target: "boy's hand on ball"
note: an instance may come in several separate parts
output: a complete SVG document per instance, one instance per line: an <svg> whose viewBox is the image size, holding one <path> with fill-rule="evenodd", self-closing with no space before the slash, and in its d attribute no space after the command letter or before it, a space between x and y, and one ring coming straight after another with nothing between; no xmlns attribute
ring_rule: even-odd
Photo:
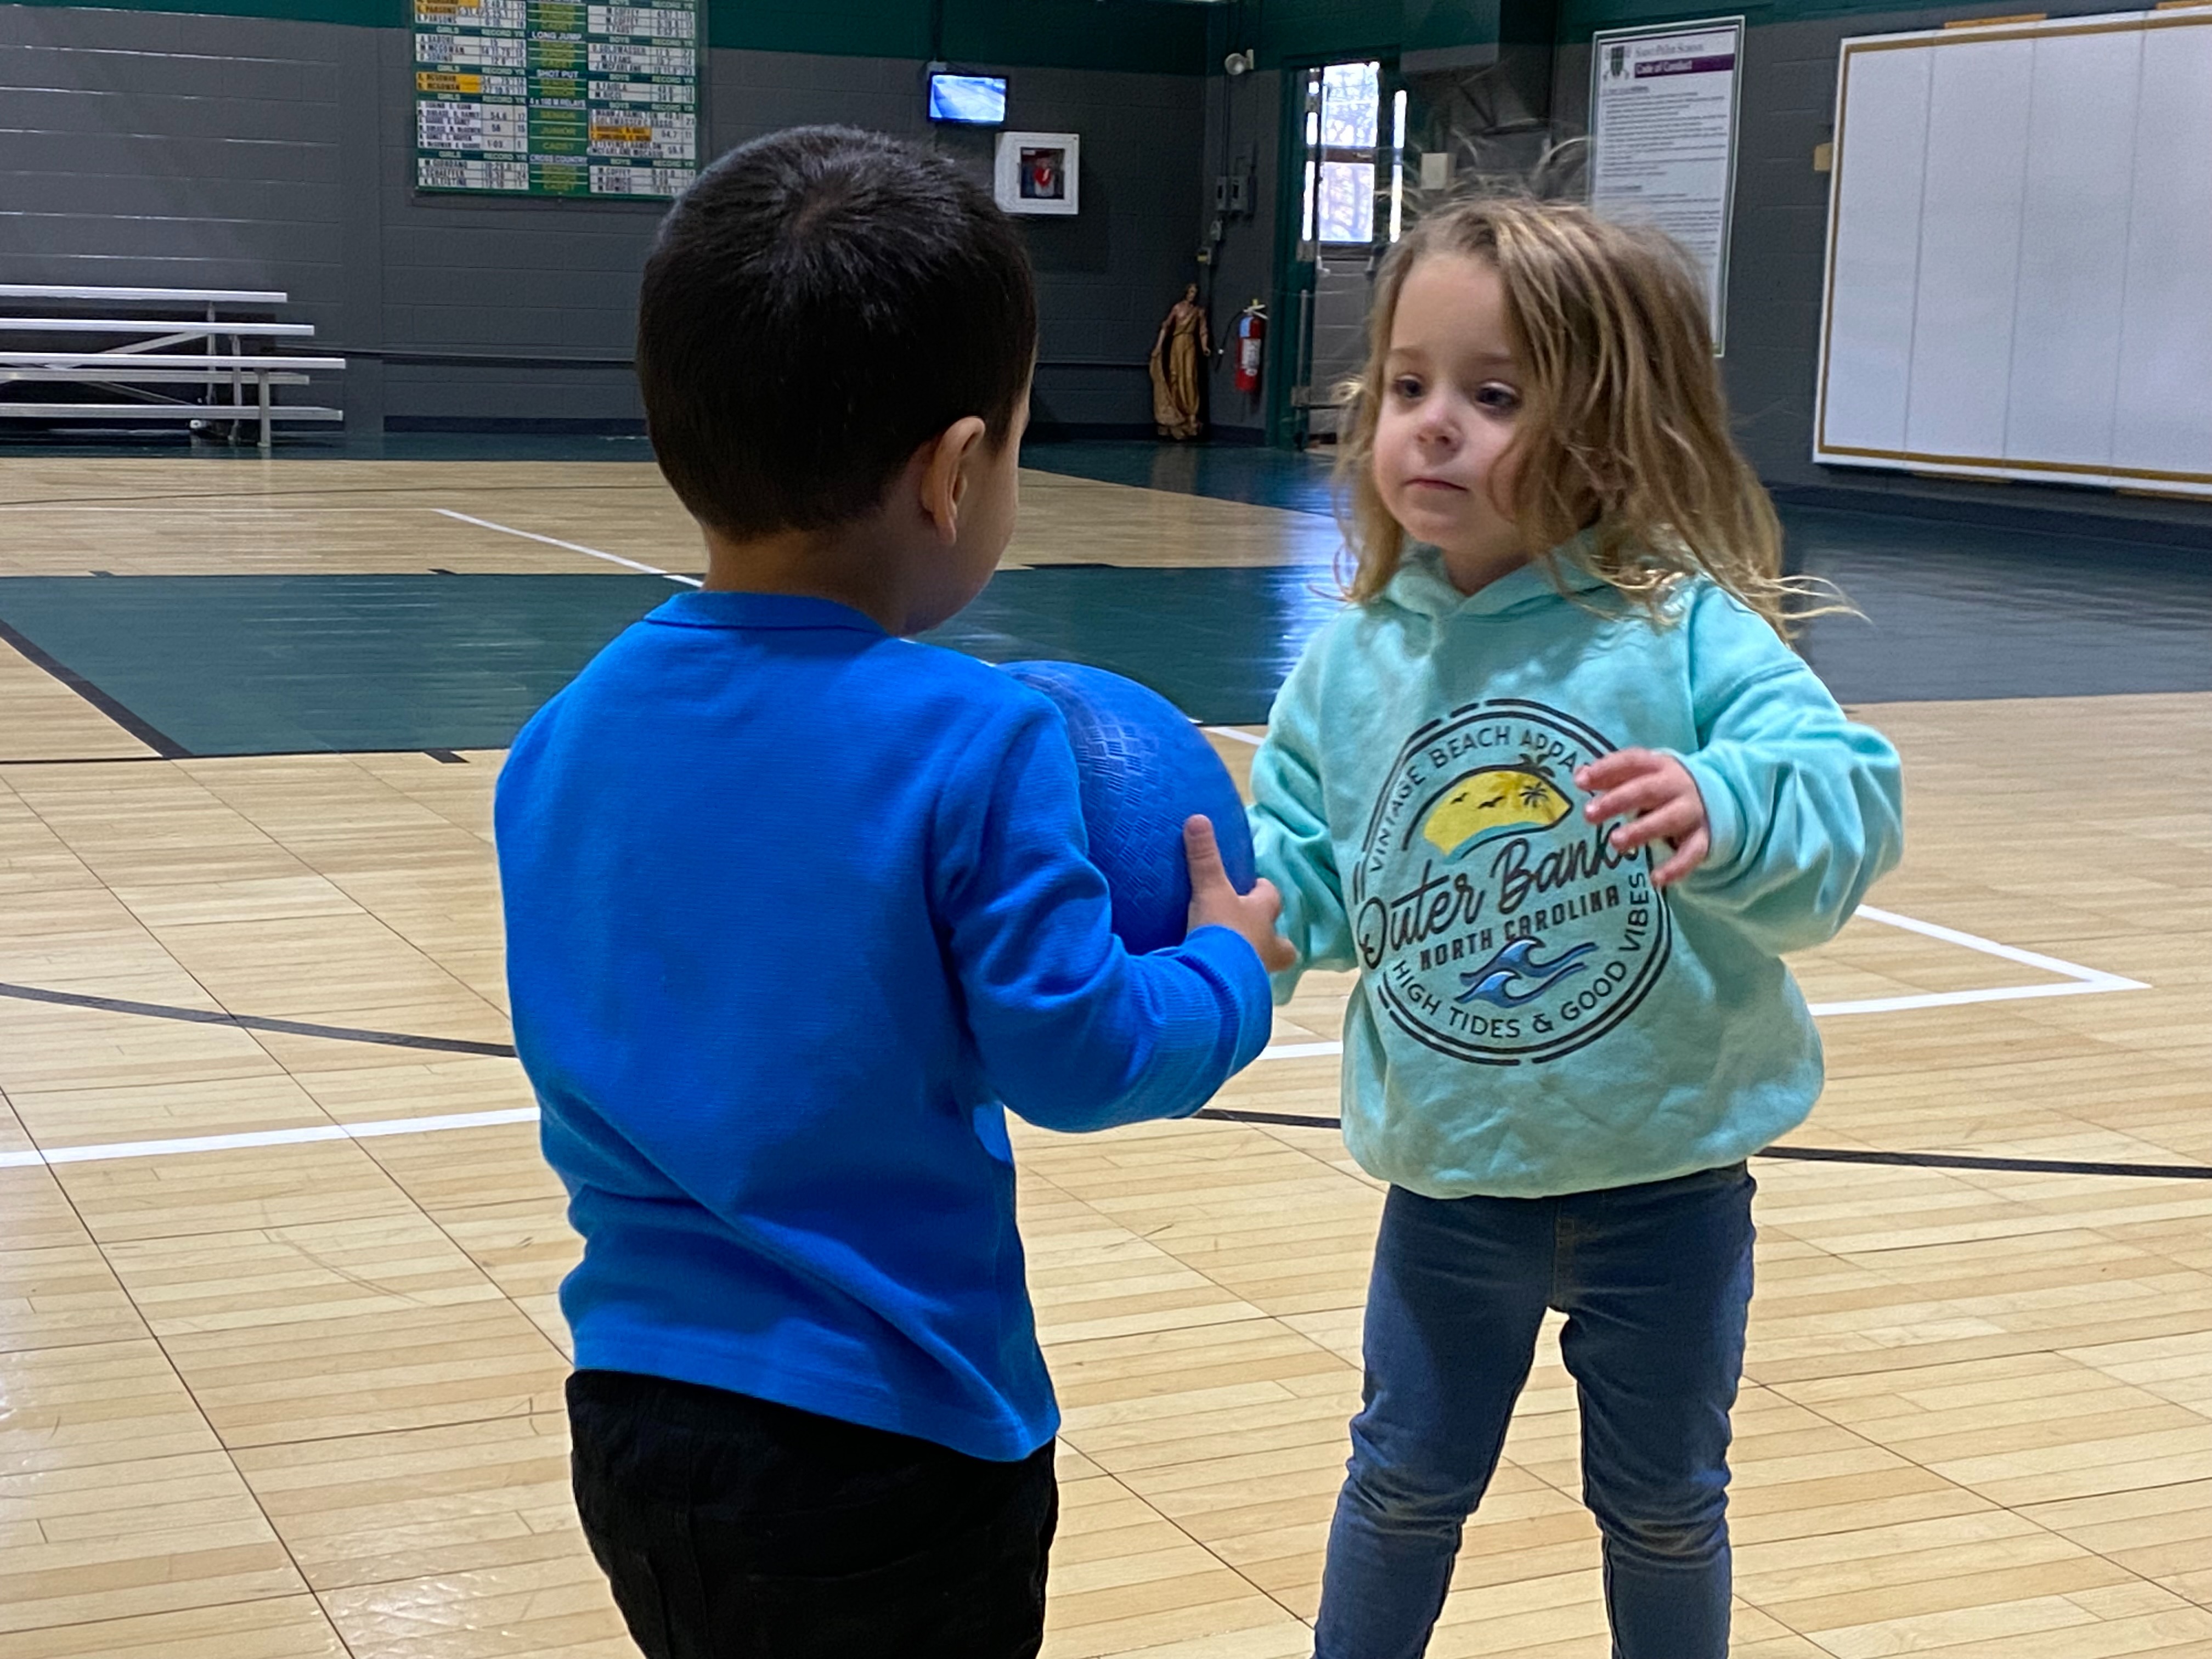
<svg viewBox="0 0 2212 1659"><path fill-rule="evenodd" d="M1207 925L1228 927L1249 941L1269 973L1294 966L1297 952L1275 928L1282 907L1278 890L1266 878L1257 879L1249 893L1238 894L1227 875L1212 821L1195 813L1185 821L1183 835L1192 893L1188 925L1191 931Z"/></svg>
<svg viewBox="0 0 2212 1659"><path fill-rule="evenodd" d="M1615 817L1626 819L1608 837L1612 847L1630 852L1653 842L1670 842L1674 853L1652 875L1654 886L1664 888L1686 877L1704 861L1711 849L1705 807L1694 780L1678 759L1645 749L1627 749L1610 754L1578 769L1573 776L1577 787L1594 794L1583 811L1589 820L1599 823Z"/></svg>

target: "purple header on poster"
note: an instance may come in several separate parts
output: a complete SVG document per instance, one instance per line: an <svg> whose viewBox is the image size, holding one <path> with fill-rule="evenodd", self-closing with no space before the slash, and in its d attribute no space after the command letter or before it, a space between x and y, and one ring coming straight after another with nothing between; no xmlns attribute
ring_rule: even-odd
<svg viewBox="0 0 2212 1659"><path fill-rule="evenodd" d="M1735 62L1735 53L1683 58L1644 60L1633 65L1636 78L1733 70Z"/></svg>

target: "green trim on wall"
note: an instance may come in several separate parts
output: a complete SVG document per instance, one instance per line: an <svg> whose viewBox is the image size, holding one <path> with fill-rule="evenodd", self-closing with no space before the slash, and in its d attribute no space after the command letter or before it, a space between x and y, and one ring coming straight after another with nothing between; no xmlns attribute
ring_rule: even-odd
<svg viewBox="0 0 2212 1659"><path fill-rule="evenodd" d="M1315 268L1296 258L1302 224L1305 76L1297 70L1286 70L1280 76L1277 200L1274 210L1274 240L1263 380L1267 441L1277 447L1289 447L1296 439L1298 417L1291 398L1303 348L1300 295L1310 289Z"/></svg>
<svg viewBox="0 0 2212 1659"><path fill-rule="evenodd" d="M944 44L947 60L1018 67L1057 67L1201 76L1213 61L1206 46L1212 6L1145 0L945 0ZM929 0L846 0L836 6L780 0L707 0L706 38L710 47L923 60L929 55ZM408 27L412 18L410 0L106 0L88 9L238 16L380 27ZM83 7L85 0L6 0L8 3Z"/></svg>
<svg viewBox="0 0 2212 1659"><path fill-rule="evenodd" d="M1560 0L1559 42L1571 45L1585 44L1596 30L1662 24L1684 20L1742 15L1752 27L1792 22L1871 17L1886 18L1882 29L1907 30L1934 27L1947 21L2015 14L2023 9L2045 10L2054 16L2096 14L2130 9L2118 0L2037 0L2035 6L2025 8L1998 0L1965 0L1951 4L1916 5L1894 0L1717 0L1712 3L1687 3L1686 0Z"/></svg>
<svg viewBox="0 0 2212 1659"><path fill-rule="evenodd" d="M706 33L711 47L791 52L842 56L875 56L921 60L928 53L928 0L842 0L836 4L806 3L805 0L781 0L781 3L757 3L756 0L707 0Z"/></svg>
<svg viewBox="0 0 2212 1659"><path fill-rule="evenodd" d="M1595 31L1668 23L1673 21L1742 15L1752 26L1778 21L1776 0L1750 0L1742 3L1698 3L1692 0L1560 0L1559 40L1562 43L1586 43ZM1791 4L1784 0L1790 15L1799 15L1814 9L1810 6ZM1897 9L1893 3L1861 5L1858 9ZM1826 9L1847 11L1855 8L1847 3Z"/></svg>
<svg viewBox="0 0 2212 1659"><path fill-rule="evenodd" d="M945 46L947 60L994 66L1067 68L1188 75L1218 74L1228 8L1175 0L945 0ZM847 0L837 7L784 0L708 0L708 42L713 47L924 60L928 54L928 0ZM1244 0L1243 27L1265 68L1396 53L1409 42L1431 45L1424 27L1438 0ZM1744 15L1752 26L1861 15L1960 15L2003 9L2002 1L1931 8L1876 0L1559 0L1559 42L1584 43L1595 31L1712 15ZM394 28L409 26L410 0L0 0L3 3L170 14L198 14ZM2113 9L2108 0L2060 1L2057 13Z"/></svg>
<svg viewBox="0 0 2212 1659"><path fill-rule="evenodd" d="M1407 0L1262 0L1252 9L1257 13L1257 48L1261 66L1268 68L1395 54L1407 29Z"/></svg>
<svg viewBox="0 0 2212 1659"><path fill-rule="evenodd" d="M1203 76L1219 64L1207 51L1212 6L1152 0L945 0L945 47L946 60L1015 66L1051 67Z"/></svg>
<svg viewBox="0 0 2212 1659"><path fill-rule="evenodd" d="M371 27L405 27L410 21L409 0L106 0L106 3L87 4L84 0L7 0L7 3L71 9L232 16Z"/></svg>
<svg viewBox="0 0 2212 1659"><path fill-rule="evenodd" d="M944 55L948 62L1011 66L1044 66L1203 75L1207 66L1206 35L1211 7L1149 0L944 0ZM924 59L929 55L928 0L848 0L838 6L800 3L762 4L757 0L708 0L708 40L714 47Z"/></svg>

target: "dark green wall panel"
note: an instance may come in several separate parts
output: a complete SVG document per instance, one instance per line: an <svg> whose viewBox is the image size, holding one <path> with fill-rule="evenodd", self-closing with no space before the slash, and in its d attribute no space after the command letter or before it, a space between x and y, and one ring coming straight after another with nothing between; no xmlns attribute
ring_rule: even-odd
<svg viewBox="0 0 2212 1659"><path fill-rule="evenodd" d="M946 58L994 65L1028 65L1201 75L1210 64L1206 30L1212 6L1151 0L945 0L944 31ZM834 6L775 0L708 0L707 41L714 47L924 60L930 50L929 0L844 0ZM191 13L404 28L412 17L409 0L112 0L95 9ZM79 5L81 0L21 0L25 4Z"/></svg>
<svg viewBox="0 0 2212 1659"><path fill-rule="evenodd" d="M1247 12L1257 11L1257 46L1262 64L1271 66L1370 54L1392 57L1398 51L1407 27L1406 0L1262 0Z"/></svg>
<svg viewBox="0 0 2212 1659"><path fill-rule="evenodd" d="M945 49L949 60L1197 75L1218 70L1218 53L1208 41L1209 25L1226 7L1161 0L945 0ZM1246 0L1243 31L1268 66L1495 39L1496 0ZM708 44L720 47L922 59L929 50L928 0L846 0L837 7L745 0L709 0ZM1583 40L1597 30L1741 12L1753 25L1897 11L1894 0L1750 0L1750 3L1670 3L1652 0L1561 0L1559 40ZM406 27L410 15L407 0L113 0L96 9L272 18L389 27ZM15 4L82 6L82 0L9 0ZM1991 0L1992 14L2004 10L2003 0Z"/></svg>
<svg viewBox="0 0 2212 1659"><path fill-rule="evenodd" d="M1743 15L1752 27L1810 20L1845 20L1862 15L1906 19L1902 23L1881 22L1881 29L1929 27L1955 17L2016 15L2025 8L2000 0L1984 5L1948 6L1918 10L1891 0L1751 0L1750 3L1668 3L1661 0L1560 0L1560 41L1583 42L1595 31L1707 17ZM2032 9L2061 14L2081 8L2039 0ZM2099 3L2094 9L2124 9L2121 6Z"/></svg>
<svg viewBox="0 0 2212 1659"><path fill-rule="evenodd" d="M1202 76L1208 68L1207 27L1210 7L1154 0L945 0L945 47L947 60L1012 65L1035 65Z"/></svg>
<svg viewBox="0 0 2212 1659"><path fill-rule="evenodd" d="M926 58L928 46L927 7L924 0L842 0L840 4L761 3L759 0L707 0L708 43L714 47Z"/></svg>
<svg viewBox="0 0 2212 1659"><path fill-rule="evenodd" d="M9 0L9 3L84 9L191 14L260 18L374 27L405 27L410 15L407 0L112 0L105 5L86 6L79 0Z"/></svg>

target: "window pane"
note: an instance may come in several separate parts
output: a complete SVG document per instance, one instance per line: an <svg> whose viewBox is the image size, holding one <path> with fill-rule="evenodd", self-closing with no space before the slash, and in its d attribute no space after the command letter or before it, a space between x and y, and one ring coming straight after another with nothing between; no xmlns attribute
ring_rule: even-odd
<svg viewBox="0 0 2212 1659"><path fill-rule="evenodd" d="M1323 70L1322 142L1330 148L1375 148L1378 143L1380 88L1379 63L1370 62L1329 65Z"/></svg>
<svg viewBox="0 0 2212 1659"><path fill-rule="evenodd" d="M1318 239L1326 242L1370 243L1373 239L1375 172L1370 163L1332 161L1322 165L1316 206L1319 222Z"/></svg>
<svg viewBox="0 0 2212 1659"><path fill-rule="evenodd" d="M1393 103L1393 153L1390 197L1389 239L1393 242L1400 240L1402 232L1405 164L1403 152L1405 144L1408 97L1407 91L1401 89L1395 93Z"/></svg>

